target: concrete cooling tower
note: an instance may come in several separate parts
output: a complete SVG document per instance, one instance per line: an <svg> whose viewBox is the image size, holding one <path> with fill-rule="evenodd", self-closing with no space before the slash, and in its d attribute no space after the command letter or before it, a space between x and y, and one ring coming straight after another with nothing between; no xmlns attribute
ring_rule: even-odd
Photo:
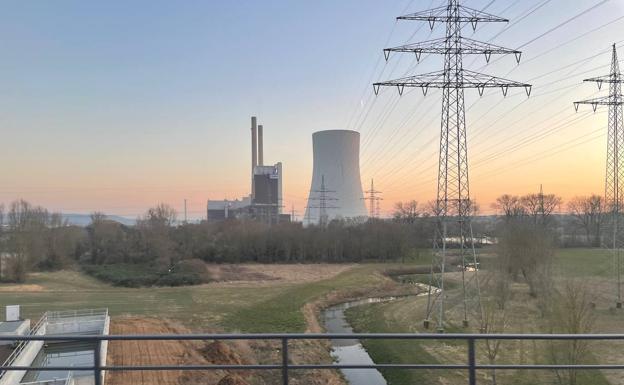
<svg viewBox="0 0 624 385"><path fill-rule="evenodd" d="M313 133L313 173L308 202L304 219L304 223L322 224L337 218L354 218L367 216L360 176L359 153L360 135L357 131L343 130L327 130Z"/></svg>

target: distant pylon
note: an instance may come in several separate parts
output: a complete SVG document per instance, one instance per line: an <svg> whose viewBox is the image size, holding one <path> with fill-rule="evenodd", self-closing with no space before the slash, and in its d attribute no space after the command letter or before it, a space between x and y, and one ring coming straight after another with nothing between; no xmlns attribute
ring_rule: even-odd
<svg viewBox="0 0 624 385"><path fill-rule="evenodd" d="M327 189L325 182L325 178L322 174L321 181L321 187L317 190L311 191L319 195L309 199L319 202L318 206L308 206L309 209L315 208L319 209L319 227L326 227L329 222L328 209L336 209L340 207L329 205L329 201L336 201L338 200L329 194L337 192L336 191ZM308 224L311 222L308 218ZM308 214L310 211L308 209Z"/></svg>
<svg viewBox="0 0 624 385"><path fill-rule="evenodd" d="M492 54L513 54L519 63L521 52L466 38L461 35L462 28L469 23L475 31L479 22L509 22L505 19L460 5L458 0L448 0L448 4L429 10L398 17L399 20L414 20L428 22L432 30L437 22L446 24L446 34L444 38L392 48L385 49L384 54L387 61L391 52L407 52L415 54L419 62L422 54L444 54L444 70L373 84L376 95L381 86L396 87L401 96L405 87L419 87L425 96L430 88L440 88L443 94L437 197L435 208L437 221L427 307L424 325L427 329L435 317L439 332L445 329L445 296L444 277L447 261L447 243L450 239L457 243L459 255L462 265L463 311L463 325L468 326L470 313L482 327L483 318L477 269L478 265L472 232L471 217L474 206L470 199L468 175L468 159L464 99L464 88L476 88L481 96L486 88L500 88L506 97L510 87L522 87L530 95L531 85L517 82L463 69L462 55L483 54L488 63ZM455 234L449 234L449 224L454 224ZM466 270L472 266L475 271L467 277Z"/></svg>
<svg viewBox="0 0 624 385"><path fill-rule="evenodd" d="M295 207L293 203L291 209L291 222L296 222L296 217L297 211L295 211Z"/></svg>
<svg viewBox="0 0 624 385"><path fill-rule="evenodd" d="M580 101L573 103L577 112L580 104L586 104L591 105L594 113L598 106L608 106L609 108L605 188L605 202L609 211L609 218L607 225L611 233L602 238L603 244L612 250L614 270L615 274L616 308L622 308L622 226L622 200L624 196L624 124L623 108L624 100L622 95L621 86L624 80L620 72L616 45L613 44L612 54L611 71L609 75L585 79L584 82L596 82L600 91L604 83L609 83L609 96Z"/></svg>
<svg viewBox="0 0 624 385"><path fill-rule="evenodd" d="M374 180L371 178L371 185L370 190L365 191L366 197L361 198L368 201L369 205L369 218L379 218L380 214L380 201L384 199L378 196L383 192L375 190L374 184Z"/></svg>

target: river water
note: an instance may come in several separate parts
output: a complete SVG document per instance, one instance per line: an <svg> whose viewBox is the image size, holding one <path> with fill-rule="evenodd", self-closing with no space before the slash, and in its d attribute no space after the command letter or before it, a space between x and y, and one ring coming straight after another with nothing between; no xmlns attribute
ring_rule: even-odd
<svg viewBox="0 0 624 385"><path fill-rule="evenodd" d="M345 312L349 308L361 305L374 303L389 302L398 298L396 297L388 297L384 298L371 298L349 302L330 307L323 312L324 324L328 333L348 334L354 332L346 319ZM345 365L374 365L373 361L359 340L355 339L332 340L332 355L337 363ZM379 371L375 369L341 369L342 373L350 385L387 385L386 381Z"/></svg>
<svg viewBox="0 0 624 385"><path fill-rule="evenodd" d="M367 304L391 302L401 298L427 295L427 291L430 286L420 283L409 282L421 289L420 294L416 294L404 296L379 297L371 298L348 302L333 306L326 309L322 312L325 329L328 333L335 334L348 334L353 333L353 329L346 319L345 312L348 309L353 307ZM359 340L355 339L342 339L340 340L332 340L332 356L337 363L345 365L371 365L375 364ZM350 385L387 385L387 382L379 371L375 369L340 369Z"/></svg>

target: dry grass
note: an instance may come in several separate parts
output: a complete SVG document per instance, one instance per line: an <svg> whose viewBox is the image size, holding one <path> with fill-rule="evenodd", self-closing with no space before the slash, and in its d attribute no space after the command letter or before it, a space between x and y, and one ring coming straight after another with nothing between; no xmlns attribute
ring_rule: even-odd
<svg viewBox="0 0 624 385"><path fill-rule="evenodd" d="M256 264L249 264L235 265L227 264L225 265L208 265L207 269L211 278L216 282L209 284L211 286L230 286L250 284L257 285L265 285L289 283L309 283L332 278L343 272L353 268L356 265L348 264L276 264L272 265Z"/></svg>

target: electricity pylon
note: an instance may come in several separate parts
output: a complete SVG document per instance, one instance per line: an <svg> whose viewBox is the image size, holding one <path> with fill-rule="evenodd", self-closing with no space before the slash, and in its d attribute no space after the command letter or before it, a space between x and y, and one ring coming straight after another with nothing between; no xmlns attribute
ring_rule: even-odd
<svg viewBox="0 0 624 385"><path fill-rule="evenodd" d="M623 109L624 99L622 95L621 86L624 80L620 72L616 46L613 43L611 70L609 75L586 79L583 81L597 83L599 91L604 83L609 83L609 96L575 102L574 105L577 112L581 104L591 105L594 113L599 106L609 106L608 127L607 152L605 187L605 203L608 207L609 217L607 224L610 233L603 237L603 244L612 250L616 284L616 308L622 308L622 241L621 228L622 205L624 182L624 140Z"/></svg>
<svg viewBox="0 0 624 385"><path fill-rule="evenodd" d="M424 325L427 329L434 318L439 332L445 329L445 299L444 274L449 252L448 243L452 240L456 243L462 268L463 308L463 326L469 326L469 312L474 314L480 326L483 319L477 270L478 265L471 225L471 217L474 206L470 199L468 173L468 163L464 98L464 88L476 88L481 96L486 88L500 88L506 97L509 88L522 87L530 97L531 85L500 78L464 69L462 60L464 55L483 54L488 63L492 54L514 54L518 63L522 52L462 37L462 28L470 24L475 31L479 22L509 22L505 19L460 5L458 0L449 0L447 5L425 11L398 17L399 20L413 20L427 22L432 30L437 22L446 24L446 34L444 38L385 49L384 53L387 61L391 52L412 52L419 62L422 54L440 54L444 56L444 70L373 84L374 90L377 95L381 86L397 87L401 96L405 87L420 87L425 96L429 88L440 88L443 92L436 209L436 231L426 314ZM472 265L474 274L465 274ZM449 233L450 224L454 225L452 229L454 234Z"/></svg>
<svg viewBox="0 0 624 385"><path fill-rule="evenodd" d="M382 193L381 191L375 190L374 184L374 180L371 178L371 185L370 190L365 191L366 197L361 198L368 201L369 205L369 218L379 218L380 214L380 209L379 202L384 199L378 196L378 195Z"/></svg>
<svg viewBox="0 0 624 385"><path fill-rule="evenodd" d="M323 174L321 180L321 185L318 190L314 190L311 192L318 194L316 197L310 198L310 200L314 200L319 202L318 206L308 206L308 209L316 208L319 209L319 226L323 228L327 226L329 222L329 217L327 211L329 209L336 209L340 207L330 205L329 202L338 200L329 194L337 192L336 191L327 189L325 183L325 179Z"/></svg>

